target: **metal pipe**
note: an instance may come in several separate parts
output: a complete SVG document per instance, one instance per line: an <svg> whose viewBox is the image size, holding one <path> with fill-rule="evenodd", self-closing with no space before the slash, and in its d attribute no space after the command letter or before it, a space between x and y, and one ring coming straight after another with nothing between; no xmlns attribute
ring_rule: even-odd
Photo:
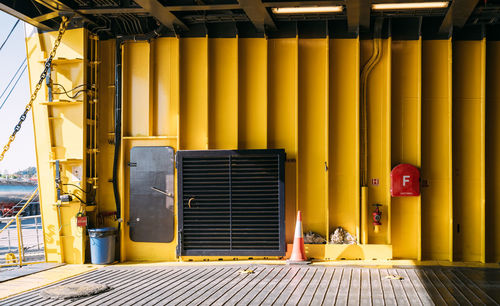
<svg viewBox="0 0 500 306"><path fill-rule="evenodd" d="M22 233L20 227L20 221L18 216L16 216L16 224L18 239L18 250L19 266L22 267L23 255L22 237Z"/></svg>
<svg viewBox="0 0 500 306"><path fill-rule="evenodd" d="M361 210L361 221L361 244L368 244L368 151L368 129L367 100L368 96L367 94L368 78L370 73L380 60L382 52L381 32L383 23L383 18L377 18L375 25L373 43L373 53L369 60L362 69L361 78L362 85L361 90L362 92L361 97L362 101L361 112L361 119L362 145L360 146L362 151L361 168L361 178L362 182L361 191Z"/></svg>

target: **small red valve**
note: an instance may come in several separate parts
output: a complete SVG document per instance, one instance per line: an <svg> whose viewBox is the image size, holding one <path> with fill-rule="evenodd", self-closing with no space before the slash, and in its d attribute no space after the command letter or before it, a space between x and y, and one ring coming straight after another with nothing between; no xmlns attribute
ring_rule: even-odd
<svg viewBox="0 0 500 306"><path fill-rule="evenodd" d="M383 206L380 204L374 204L372 205L376 207L372 214L373 216L373 225L378 226L382 225L381 221L380 223L382 217L382 213L379 208L379 207Z"/></svg>

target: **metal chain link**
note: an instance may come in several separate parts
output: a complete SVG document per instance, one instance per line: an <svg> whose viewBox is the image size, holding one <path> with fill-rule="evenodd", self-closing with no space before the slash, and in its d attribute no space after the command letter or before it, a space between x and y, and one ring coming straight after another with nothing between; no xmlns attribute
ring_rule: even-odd
<svg viewBox="0 0 500 306"><path fill-rule="evenodd" d="M26 106L24 111L22 115L20 116L19 121L15 127L13 132L9 138L7 144L3 147L3 151L0 155L0 163L4 158L4 156L9 149L11 145L20 129L27 116L28 112L30 111L40 89L41 89L43 82L47 76L48 71L52 65L52 61L56 54L57 49L61 43L62 37L66 30L69 23L69 19L63 16L58 33L58 35L55 41L52 51L51 51L48 59L46 60L44 69L40 76L40 79L37 84L31 96L30 100Z"/></svg>

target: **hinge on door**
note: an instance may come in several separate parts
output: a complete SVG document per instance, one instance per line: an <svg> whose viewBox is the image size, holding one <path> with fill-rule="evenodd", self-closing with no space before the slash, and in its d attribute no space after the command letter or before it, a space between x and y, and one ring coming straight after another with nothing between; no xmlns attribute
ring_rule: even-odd
<svg viewBox="0 0 500 306"><path fill-rule="evenodd" d="M130 167L136 167L137 165L137 163L135 162L129 162L128 165Z"/></svg>

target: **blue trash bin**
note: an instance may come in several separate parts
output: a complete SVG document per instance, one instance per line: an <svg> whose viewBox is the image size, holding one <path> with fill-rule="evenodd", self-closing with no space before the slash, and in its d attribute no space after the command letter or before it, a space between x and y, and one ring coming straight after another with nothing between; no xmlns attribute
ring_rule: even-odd
<svg viewBox="0 0 500 306"><path fill-rule="evenodd" d="M90 240L91 256L91 260L92 264L109 264L114 262L115 252L115 246L116 228L112 227L108 227L104 228L88 229Z"/></svg>

